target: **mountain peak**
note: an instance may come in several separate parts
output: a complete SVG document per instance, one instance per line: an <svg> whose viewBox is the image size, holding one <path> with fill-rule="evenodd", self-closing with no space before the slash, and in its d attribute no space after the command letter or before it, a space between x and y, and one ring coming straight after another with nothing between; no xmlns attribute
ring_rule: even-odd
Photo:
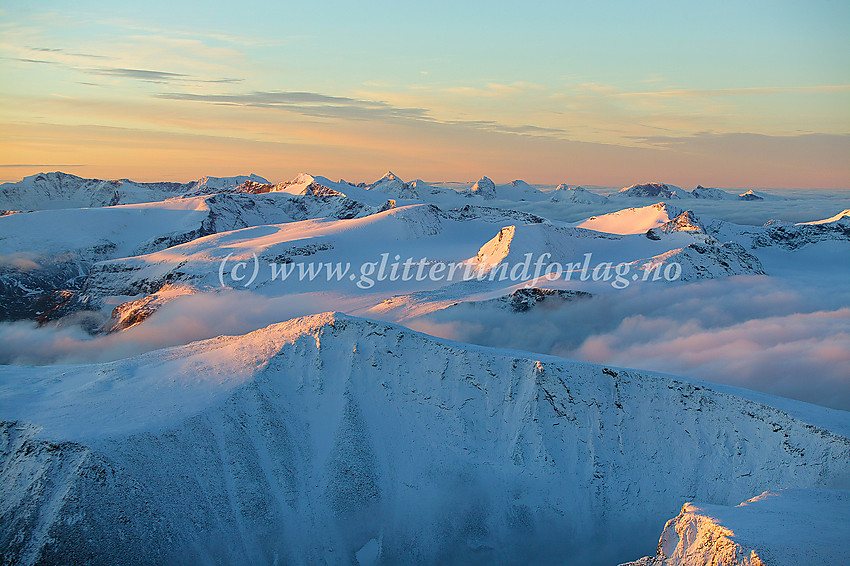
<svg viewBox="0 0 850 566"><path fill-rule="evenodd" d="M394 198L405 199L418 199L419 195L415 187L410 184L405 182L391 171L387 171L385 175L370 185L371 190L382 192Z"/></svg>
<svg viewBox="0 0 850 566"><path fill-rule="evenodd" d="M486 200L493 200L497 198L495 186L494 182L489 178L483 175L470 189L470 194L479 194Z"/></svg>

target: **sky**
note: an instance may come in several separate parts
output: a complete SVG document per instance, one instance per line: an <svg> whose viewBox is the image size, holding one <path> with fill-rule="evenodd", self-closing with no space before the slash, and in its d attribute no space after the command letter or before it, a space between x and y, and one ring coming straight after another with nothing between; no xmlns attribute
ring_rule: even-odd
<svg viewBox="0 0 850 566"><path fill-rule="evenodd" d="M471 181L485 174L501 183L520 177L531 183L618 186L657 180L687 187L850 188L850 3L845 1L773 2L422 2L201 2L157 1L126 3L99 0L22 2L0 0L0 180L13 180L42 171L60 170L86 177L186 181L205 175L259 174L277 183L303 172L369 183L390 169L406 180Z"/></svg>

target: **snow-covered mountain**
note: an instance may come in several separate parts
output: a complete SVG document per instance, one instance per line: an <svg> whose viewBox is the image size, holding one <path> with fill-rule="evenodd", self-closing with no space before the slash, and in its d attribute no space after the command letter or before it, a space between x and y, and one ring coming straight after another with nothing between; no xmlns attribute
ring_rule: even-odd
<svg viewBox="0 0 850 566"><path fill-rule="evenodd" d="M443 341L401 327L333 314L324 314L276 324L245 336L223 337L104 364L45 367L0 367L2 525L0 540L6 562L20 564L72 562L356 564L379 560L383 563L552 563L568 558L582 564L614 564L652 546L650 529L675 513L686 500L728 506L775 487L827 488L848 480L850 419L847 413L740 390L667 376Z"/></svg>
<svg viewBox="0 0 850 566"><path fill-rule="evenodd" d="M406 183L389 170L385 175L370 185L369 189L389 195L394 198L401 199L418 199L420 196L416 188L410 184Z"/></svg>
<svg viewBox="0 0 850 566"><path fill-rule="evenodd" d="M189 195L200 194L212 194L236 190L241 186L245 185L260 184L269 184L268 180L253 173L249 175L241 175L229 177L218 177L206 176L195 182L189 183L190 187L188 193Z"/></svg>
<svg viewBox="0 0 850 566"><path fill-rule="evenodd" d="M453 190L432 185L420 179L416 179L406 184L408 184L411 191L418 195L422 195L426 201L429 196L438 195L450 195L455 193Z"/></svg>
<svg viewBox="0 0 850 566"><path fill-rule="evenodd" d="M693 198L709 200L733 200L737 198L736 196L720 189L703 187L699 184L690 194Z"/></svg>
<svg viewBox="0 0 850 566"><path fill-rule="evenodd" d="M691 194L678 187L671 185L653 182L653 183L636 184L623 188L619 191L607 196L610 198L642 198L665 199L673 199L690 198Z"/></svg>
<svg viewBox="0 0 850 566"><path fill-rule="evenodd" d="M574 225L578 227L601 232L616 234L636 234L645 233L650 230L677 227L684 230L698 231L702 228L692 222L692 213L662 202L653 205L636 208L630 208L603 215L591 217Z"/></svg>
<svg viewBox="0 0 850 566"><path fill-rule="evenodd" d="M786 199L783 197L767 193L760 191L756 191L751 189L737 196L739 200L748 201L756 201L769 200L773 201L784 200Z"/></svg>
<svg viewBox="0 0 850 566"><path fill-rule="evenodd" d="M756 201L770 200L774 201L785 200L784 197L753 190L749 190L744 193L737 195L715 188L709 188L699 185L690 191L666 183L651 183L635 184L621 189L617 192L608 195L609 198L619 199L623 198L644 199L648 198L670 200L686 199Z"/></svg>
<svg viewBox="0 0 850 566"><path fill-rule="evenodd" d="M803 564L811 566L829 566L845 562L848 555L850 535L850 492L842 490L804 489L786 489L774 492L767 491L736 506L693 504L685 504L678 516L666 522L656 554L621 566L701 566L707 564L722 564L730 566L795 566Z"/></svg>
<svg viewBox="0 0 850 566"><path fill-rule="evenodd" d="M127 179L111 180L87 179L60 172L51 172L29 176L18 182L0 184L0 210L12 210L25 211L70 208L99 207L160 201L173 196L207 194L231 190L244 183L269 183L263 178L255 175L228 177L204 177L197 181L185 183L164 182L148 183L139 183Z"/></svg>
<svg viewBox="0 0 850 566"><path fill-rule="evenodd" d="M673 357L718 358L718 343L767 350L771 379L787 379L779 366L802 356L798 343L761 340L760 334L798 335L802 324L822 324L830 331L807 334L804 349L822 352L823 366L802 365L805 380L841 361L850 212L839 197L817 204L824 220L753 225L730 222L740 211L786 207L756 192L745 198L699 185L692 193L663 183L631 186L609 198L564 185L548 193L524 183L406 183L390 172L371 185L306 174L278 184L253 175L174 183L88 180L55 172L2 187L0 208L45 210L0 215L0 319L3 360L25 364L114 360L73 365L0 365L0 555L4 564L95 563L219 564L536 563L614 564L648 554L640 564L748 563L785 564L837 560L829 553L787 554L813 539L830 511L818 506L850 483L850 418L847 413L722 385L505 349L523 347L602 362L634 336L653 335L641 359ZM450 265L457 268L441 278L401 275L377 280L378 265L409 260L422 273ZM750 321L735 311L759 312L779 300L800 316ZM502 346L492 349L420 335L412 327L440 335ZM534 262L542 258L555 274L535 273ZM825 542L847 554L844 536ZM305 277L306 265L328 270ZM567 211L570 223L547 218ZM669 517L658 550L653 543Z"/></svg>
<svg viewBox="0 0 850 566"><path fill-rule="evenodd" d="M291 222L312 218L351 218L371 214L379 210L340 195L294 197L283 193L255 194L221 193L207 196L168 199L160 202L92 208L36 211L0 217L0 257L6 259L0 265L0 320L27 318L47 319L66 312L65 307L88 308L87 301L69 303L69 292L83 288L93 265L100 261L149 254L212 234L247 227Z"/></svg>
<svg viewBox="0 0 850 566"><path fill-rule="evenodd" d="M632 265L635 271L642 266L653 266L653 273L674 273L666 271L668 266L675 266L676 280L689 281L740 275L765 275L765 270L759 259L739 244L732 242L721 243L710 237L702 241L693 242L684 247L671 250L659 255L634 261Z"/></svg>
<svg viewBox="0 0 850 566"><path fill-rule="evenodd" d="M600 261L623 262L634 266L680 264L682 280L765 273L755 250L766 247L792 250L824 240L848 240L847 217L840 215L819 223L749 227L703 218L663 202L593 217L568 226L509 208L450 207L476 199L499 202L499 191L513 198L536 197L545 194L519 181L499 188L485 176L465 195L418 182L410 183L441 203L400 206L390 195L408 195L401 180L389 173L370 187L332 181L326 177L302 174L291 181L273 185L258 177L205 178L186 192L220 191L214 195L183 196L153 203L15 214L0 217L0 256L7 259L0 265L0 292L4 298L2 319L51 319L77 310L105 308L103 297L119 296L134 304L167 285L188 286L198 292L218 288L217 263L238 245L234 260L252 260L252 249L264 262L286 257L289 261L368 262L392 237L406 243L395 246L398 254L457 262L492 262L484 271L493 272L499 263L520 262L528 253L536 257L548 252L551 260L566 264L582 261L584 253L591 253ZM386 285L368 308L390 304L402 312L423 312L456 302L503 296L513 292L518 282L501 283L497 280L475 286L456 281ZM561 187L551 196L566 195L574 201L605 199L584 190ZM502 241L500 258L486 252L487 241ZM144 304L162 305L164 298ZM267 285L262 275L256 285ZM112 328L123 327L113 320Z"/></svg>
<svg viewBox="0 0 850 566"><path fill-rule="evenodd" d="M371 206L389 206L390 195L377 189L373 190L341 181L336 183L325 177L301 173L292 180L269 188L271 192L280 192L300 196L344 196L361 203L369 204ZM388 184L385 184L385 188L394 188Z"/></svg>
<svg viewBox="0 0 850 566"><path fill-rule="evenodd" d="M498 197L495 184L492 180L485 176L480 179L469 189L469 193L473 195L480 195L485 200L494 200Z"/></svg>
<svg viewBox="0 0 850 566"><path fill-rule="evenodd" d="M497 198L510 201L539 201L547 199L547 195L543 192L522 180L515 180L503 185L498 185L495 187Z"/></svg>
<svg viewBox="0 0 850 566"><path fill-rule="evenodd" d="M574 187L570 187L564 184L560 184L549 195L549 200L556 203L564 202L582 204L602 204L608 202L608 198L589 191L580 186Z"/></svg>
<svg viewBox="0 0 850 566"><path fill-rule="evenodd" d="M758 258L734 242L724 243L703 231L689 211L673 216L663 204L664 221L651 224L658 229L622 236L549 222L527 214L471 206L445 211L430 204L411 204L348 219L327 218L252 227L213 234L158 251L96 263L79 291L89 309L107 297L126 296L131 303L168 285L190 286L198 292L213 291L221 286L221 261L257 263L257 275L252 281L252 289L277 296L319 292L356 299L357 307L397 322L461 302L508 295L519 285L564 287L575 285L592 292L594 287L611 287L610 279L590 278L594 264L582 269L589 253L596 261L630 265L629 277L650 265L660 265L662 269L675 260L682 267L677 277L685 281L745 274L764 274ZM468 266L437 282L430 279L382 281L362 297L347 276L340 279L326 276L301 280L297 273L284 284L266 264L291 263L290 271L306 262L316 265L349 266L355 280L359 276L358 267L376 261L386 241L393 241L393 252L400 260L426 258L429 265L442 262ZM569 273L553 279L535 279L534 270L521 268L544 254L547 264L554 262ZM351 309L349 298L337 307ZM649 207L657 217L660 209Z"/></svg>
<svg viewBox="0 0 850 566"><path fill-rule="evenodd" d="M714 220L706 222L705 227L706 232L724 240L732 239L751 249L768 248L779 248L791 251L821 242L830 241L850 241L850 215L845 211L826 219L801 223L770 222L763 226L750 227Z"/></svg>

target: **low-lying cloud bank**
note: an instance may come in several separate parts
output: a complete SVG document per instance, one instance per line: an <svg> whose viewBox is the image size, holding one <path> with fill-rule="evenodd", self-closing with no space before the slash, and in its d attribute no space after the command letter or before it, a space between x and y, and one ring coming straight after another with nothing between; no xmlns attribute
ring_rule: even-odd
<svg viewBox="0 0 850 566"><path fill-rule="evenodd" d="M654 287L634 288L566 304L556 308L538 308L525 313L457 306L410 322L408 326L427 333L483 345L516 348L592 362L664 372L739 386L842 409L850 408L850 289L834 285L802 285L761 277L741 277L724 280L713 280L665 288Z"/></svg>
<svg viewBox="0 0 850 566"><path fill-rule="evenodd" d="M850 207L850 193L846 190L792 190L767 188L763 192L788 199L775 201L721 201L694 199L668 200L669 204L685 210L693 210L698 216L723 220L744 225L762 225L771 220L780 220L788 222L804 222L828 218ZM612 199L604 204L551 203L547 201L511 202L504 205L555 220L573 222L631 207L640 207L654 204L657 199ZM616 188L592 190L597 193L606 194L617 192ZM743 193L748 189L723 189L732 194Z"/></svg>
<svg viewBox="0 0 850 566"><path fill-rule="evenodd" d="M200 294L179 297L166 304L143 323L118 333L92 337L78 324L79 314L62 320L60 324L38 327L32 322L0 323L0 364L15 364L38 365L58 363L82 363L110 361L165 347L183 344L220 335L239 335L291 318L331 310L328 301L311 295L297 295L278 298L269 298L245 291L228 291L220 293Z"/></svg>
<svg viewBox="0 0 850 566"><path fill-rule="evenodd" d="M550 354L597 363L652 370L739 386L842 409L850 409L850 290L842 277L778 278L759 276L712 280L669 286L636 286L553 307L542 306L523 313L463 304L403 322L413 329L464 342ZM103 362L223 334L241 334L298 316L331 310L352 311L351 299L308 294L271 298L247 291L230 291L179 297L163 307L143 323L119 333L91 337L70 319L60 325L38 328L31 322L0 323L0 363L33 364Z"/></svg>

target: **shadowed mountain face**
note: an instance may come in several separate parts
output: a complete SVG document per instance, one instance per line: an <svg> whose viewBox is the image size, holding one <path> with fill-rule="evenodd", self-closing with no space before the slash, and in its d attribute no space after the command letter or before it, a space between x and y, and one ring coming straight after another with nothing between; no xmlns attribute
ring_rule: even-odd
<svg viewBox="0 0 850 566"><path fill-rule="evenodd" d="M9 369L2 374L4 512L1 544L11 562L32 564L69 559L98 564L132 559L148 563L262 563L350 563L360 549L375 547L383 562L430 563L508 562L549 563L559 557L573 557L575 563L610 563L649 553L658 526L688 499L730 505L777 483L801 487L829 487L847 480L848 414L748 392L749 401L735 391L670 377L442 341L395 326L328 314L281 323L244 336L216 339L103 365ZM611 532L635 534L610 540Z"/></svg>

